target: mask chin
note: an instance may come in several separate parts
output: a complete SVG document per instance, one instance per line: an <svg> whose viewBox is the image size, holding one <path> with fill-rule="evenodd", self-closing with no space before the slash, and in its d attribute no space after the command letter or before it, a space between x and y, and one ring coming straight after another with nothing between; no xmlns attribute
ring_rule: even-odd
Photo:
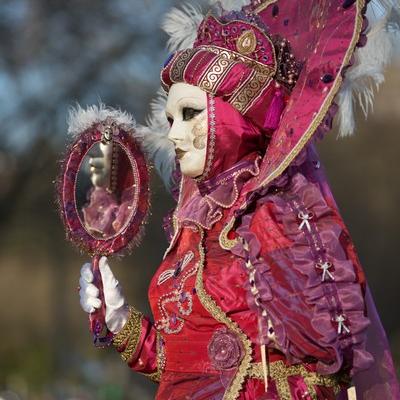
<svg viewBox="0 0 400 400"><path fill-rule="evenodd" d="M192 153L186 155L184 161L183 159L179 162L180 164L181 173L185 176L196 179L202 176L204 172L205 167L206 155L206 148L200 150L192 148L194 149L188 153Z"/></svg>

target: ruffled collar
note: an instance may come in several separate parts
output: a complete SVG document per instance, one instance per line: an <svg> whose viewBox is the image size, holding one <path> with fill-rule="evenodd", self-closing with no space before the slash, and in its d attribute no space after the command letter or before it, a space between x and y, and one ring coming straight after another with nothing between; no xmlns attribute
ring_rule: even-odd
<svg viewBox="0 0 400 400"><path fill-rule="evenodd" d="M209 230L222 218L224 209L229 209L235 204L239 197L242 188L245 182L259 174L259 165L262 157L253 153L218 175L208 180L197 184L197 188L187 201L179 206L175 214L179 224L187 224L194 223L205 229ZM183 186L181 190L186 190Z"/></svg>

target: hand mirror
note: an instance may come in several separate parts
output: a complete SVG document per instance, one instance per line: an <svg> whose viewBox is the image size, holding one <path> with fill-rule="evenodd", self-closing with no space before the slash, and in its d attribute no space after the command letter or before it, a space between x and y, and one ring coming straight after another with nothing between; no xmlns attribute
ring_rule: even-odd
<svg viewBox="0 0 400 400"><path fill-rule="evenodd" d="M81 249L92 256L92 267L95 285L99 288L102 307L90 315L90 325L96 347L107 345L112 341L112 333L107 330L105 322L105 306L102 282L99 267L99 261L102 256L108 256L130 250L139 240L149 207L149 175L145 157L141 148L140 140L136 134L134 121L114 110L109 111L93 107L85 111L80 109L71 116L70 127L76 137L63 162L57 189L61 215L66 229L67 237Z"/></svg>

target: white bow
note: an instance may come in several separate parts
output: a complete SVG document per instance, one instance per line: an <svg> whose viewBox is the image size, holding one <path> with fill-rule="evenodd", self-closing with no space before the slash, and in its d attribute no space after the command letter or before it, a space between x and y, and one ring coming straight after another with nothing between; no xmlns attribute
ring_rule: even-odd
<svg viewBox="0 0 400 400"><path fill-rule="evenodd" d="M338 315L335 320L338 324L338 331L337 331L339 335L343 333L344 330L346 333L350 333L350 329L343 323L346 321L346 317L343 315Z"/></svg>
<svg viewBox="0 0 400 400"><path fill-rule="evenodd" d="M323 263L324 264L318 263L316 266L317 268L322 270L323 272L321 281L324 282L328 279L327 278L328 276L331 280L335 280L335 279L333 275L329 270L331 269L333 265L331 263L327 262Z"/></svg>
<svg viewBox="0 0 400 400"><path fill-rule="evenodd" d="M301 211L298 215L299 219L303 220L302 221L299 227L299 230L302 230L305 225L310 233L311 231L311 226L309 221L313 219L314 216L313 213L305 213Z"/></svg>

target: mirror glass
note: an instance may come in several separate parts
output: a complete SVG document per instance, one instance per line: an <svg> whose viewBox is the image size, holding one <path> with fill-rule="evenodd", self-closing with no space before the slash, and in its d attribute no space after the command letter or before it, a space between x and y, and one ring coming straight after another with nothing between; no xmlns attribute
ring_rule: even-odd
<svg viewBox="0 0 400 400"><path fill-rule="evenodd" d="M134 174L134 168L124 148L118 142L97 142L88 151L81 164L76 182L75 193L76 206L82 224L90 235L97 239L107 240L121 233L126 227L137 207L138 197L138 189L137 174Z"/></svg>

